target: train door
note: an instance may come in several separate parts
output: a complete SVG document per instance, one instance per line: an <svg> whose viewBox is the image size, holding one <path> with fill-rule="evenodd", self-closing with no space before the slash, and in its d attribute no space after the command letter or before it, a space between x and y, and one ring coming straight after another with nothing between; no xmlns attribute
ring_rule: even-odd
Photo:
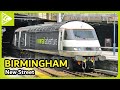
<svg viewBox="0 0 120 90"><path fill-rule="evenodd" d="M63 50L63 31L65 30L61 29L59 31L59 37L58 46L58 50L61 50L59 51Z"/></svg>
<svg viewBox="0 0 120 90"><path fill-rule="evenodd" d="M21 32L20 44L20 48L25 48L26 46L26 32Z"/></svg>
<svg viewBox="0 0 120 90"><path fill-rule="evenodd" d="M63 41L64 37L63 39L64 31L64 29L60 29L59 31L59 35L58 46L59 53L62 57L63 55Z"/></svg>
<svg viewBox="0 0 120 90"><path fill-rule="evenodd" d="M26 32L16 32L14 38L14 42L15 40L14 45L16 46L23 49L26 47L26 39L27 35L26 37Z"/></svg>

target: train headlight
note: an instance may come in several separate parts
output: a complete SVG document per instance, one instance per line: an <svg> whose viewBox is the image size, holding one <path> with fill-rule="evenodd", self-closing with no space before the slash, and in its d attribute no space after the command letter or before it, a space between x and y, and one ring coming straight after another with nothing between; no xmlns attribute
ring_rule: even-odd
<svg viewBox="0 0 120 90"><path fill-rule="evenodd" d="M74 48L75 51L78 51L78 48Z"/></svg>
<svg viewBox="0 0 120 90"><path fill-rule="evenodd" d="M101 48L98 49L101 50Z"/></svg>
<svg viewBox="0 0 120 90"><path fill-rule="evenodd" d="M74 48L75 51L80 51L82 49L78 48Z"/></svg>

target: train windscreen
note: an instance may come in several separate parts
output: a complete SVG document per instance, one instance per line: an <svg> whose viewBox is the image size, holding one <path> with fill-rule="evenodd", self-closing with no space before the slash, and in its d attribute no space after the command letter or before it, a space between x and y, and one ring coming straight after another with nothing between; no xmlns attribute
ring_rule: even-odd
<svg viewBox="0 0 120 90"><path fill-rule="evenodd" d="M73 40L86 39L97 39L97 37L95 31L96 30L67 30L63 33L66 33L64 35L64 39L67 40Z"/></svg>

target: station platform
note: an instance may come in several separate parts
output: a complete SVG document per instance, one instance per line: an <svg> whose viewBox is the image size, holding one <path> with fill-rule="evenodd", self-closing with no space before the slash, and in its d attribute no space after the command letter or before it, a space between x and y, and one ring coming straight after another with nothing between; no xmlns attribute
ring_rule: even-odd
<svg viewBox="0 0 120 90"><path fill-rule="evenodd" d="M102 51L102 54L101 55L106 57L106 60L117 61L118 61L118 51L117 53L116 51L114 56L112 51Z"/></svg>
<svg viewBox="0 0 120 90"><path fill-rule="evenodd" d="M118 72L118 51L117 53L116 51L114 56L112 51L102 51L102 54L101 55L106 57L106 60L98 61L97 60L95 65L97 66L94 68L99 69L108 70Z"/></svg>

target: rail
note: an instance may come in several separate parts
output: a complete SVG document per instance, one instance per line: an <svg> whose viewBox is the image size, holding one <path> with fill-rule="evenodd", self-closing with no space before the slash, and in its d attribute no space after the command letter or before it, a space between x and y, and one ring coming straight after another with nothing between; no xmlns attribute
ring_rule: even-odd
<svg viewBox="0 0 120 90"><path fill-rule="evenodd" d="M99 69L95 69L94 72L73 72L65 70L62 71L76 76L83 77L81 76L94 77L109 77L114 76L115 78L118 74L118 72L106 70Z"/></svg>
<svg viewBox="0 0 120 90"><path fill-rule="evenodd" d="M108 70L96 69L95 68L94 72L99 73L100 73L111 76L117 76L118 74L118 72Z"/></svg>

